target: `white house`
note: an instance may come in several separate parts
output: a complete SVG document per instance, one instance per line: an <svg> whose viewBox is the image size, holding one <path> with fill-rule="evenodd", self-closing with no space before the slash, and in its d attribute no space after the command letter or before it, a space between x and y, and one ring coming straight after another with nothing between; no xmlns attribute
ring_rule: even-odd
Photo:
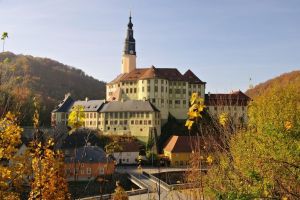
<svg viewBox="0 0 300 200"><path fill-rule="evenodd" d="M122 147L120 148L122 148L120 152L114 152L114 157L116 160L117 164L137 164L137 160L139 155L139 150L140 144L136 141L123 141L118 144Z"/></svg>

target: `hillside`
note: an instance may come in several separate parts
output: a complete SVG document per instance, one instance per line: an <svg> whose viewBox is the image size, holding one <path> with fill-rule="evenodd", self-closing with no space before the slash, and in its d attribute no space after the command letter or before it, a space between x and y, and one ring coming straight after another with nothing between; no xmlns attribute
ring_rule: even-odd
<svg viewBox="0 0 300 200"><path fill-rule="evenodd" d="M254 98L261 95L275 87L278 87L284 89L286 86L291 85L295 86L295 87L299 88L299 93L300 91L300 71L291 71L293 72L285 73L279 76L269 80L263 83L261 83L257 85L253 88L246 91L246 94L252 98Z"/></svg>
<svg viewBox="0 0 300 200"><path fill-rule="evenodd" d="M42 58L24 55L16 55L10 52L0 53L0 114L8 110L21 113L22 118L21 119L22 125L31 125L31 120L33 112L33 97L37 97L40 107L40 116L42 125L50 125L50 113L54 108L64 97L66 93L70 92L75 99L83 99L88 96L91 99L101 99L105 98L105 83L97 80L92 77L85 74L82 70L71 67L47 58Z"/></svg>

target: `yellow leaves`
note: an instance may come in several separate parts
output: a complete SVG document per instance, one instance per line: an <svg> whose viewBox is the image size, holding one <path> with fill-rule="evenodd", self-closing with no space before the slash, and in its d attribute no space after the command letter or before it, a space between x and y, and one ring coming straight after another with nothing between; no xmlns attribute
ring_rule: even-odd
<svg viewBox="0 0 300 200"><path fill-rule="evenodd" d="M187 119L185 126L189 129L187 130L191 130L192 127L194 123L197 119L201 117L201 114L200 114L204 109L205 108L204 104L203 99L198 96L198 93L193 93L191 97L190 102L191 105L187 114L188 116L188 121Z"/></svg>
<svg viewBox="0 0 300 200"><path fill-rule="evenodd" d="M82 127L84 124L85 115L84 114L84 110L83 106L80 106L78 105L74 107L69 115L68 120L68 124L72 129L76 129Z"/></svg>
<svg viewBox="0 0 300 200"><path fill-rule="evenodd" d="M280 199L283 200L288 200L288 198L284 196Z"/></svg>
<svg viewBox="0 0 300 200"><path fill-rule="evenodd" d="M21 142L21 132L24 130L18 126L16 116L10 112L8 112L4 118L0 120L0 158L3 159L9 159L13 157L17 150L17 145L18 147Z"/></svg>
<svg viewBox="0 0 300 200"><path fill-rule="evenodd" d="M219 123L223 126L225 126L228 122L228 120L229 118L227 113L221 113L219 116Z"/></svg>
<svg viewBox="0 0 300 200"><path fill-rule="evenodd" d="M191 129L193 125L194 121L192 121L188 119L185 124L186 127L188 127L188 130L192 130Z"/></svg>
<svg viewBox="0 0 300 200"><path fill-rule="evenodd" d="M213 157L210 155L209 155L206 160L209 165L211 165L213 161Z"/></svg>
<svg viewBox="0 0 300 200"><path fill-rule="evenodd" d="M286 130L287 131L291 130L293 127L293 125L291 121L286 121L284 124L284 126Z"/></svg>
<svg viewBox="0 0 300 200"><path fill-rule="evenodd" d="M35 199L38 197L42 199L70 199L70 196L68 192L67 183L64 174L63 156L62 152L52 149L55 144L53 139L50 139L43 143L37 142L33 145L35 153L32 154L32 163L31 161L34 176L34 180L31 186L32 190L31 190L29 199Z"/></svg>

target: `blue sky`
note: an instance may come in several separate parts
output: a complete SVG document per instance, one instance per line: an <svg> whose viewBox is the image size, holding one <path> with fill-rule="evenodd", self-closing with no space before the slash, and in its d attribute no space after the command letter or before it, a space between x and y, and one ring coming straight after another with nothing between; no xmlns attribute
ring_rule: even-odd
<svg viewBox="0 0 300 200"><path fill-rule="evenodd" d="M252 84L257 84L282 73L300 69L300 0L213 0L205 1L153 0L149 1L143 0L130 1L120 0L103 1L97 0L41 0L0 0L0 32L9 32L6 49L18 54L27 54L55 59L65 64L79 68L88 74L100 80L109 81L120 73L122 52L128 19L129 11L132 11L137 53L137 61L138 67L145 67L153 65L157 67L174 67L179 69L182 73L189 69L195 72L202 80L207 82L207 91L214 92L226 92L237 89L246 90L249 85L249 79L252 78Z"/></svg>

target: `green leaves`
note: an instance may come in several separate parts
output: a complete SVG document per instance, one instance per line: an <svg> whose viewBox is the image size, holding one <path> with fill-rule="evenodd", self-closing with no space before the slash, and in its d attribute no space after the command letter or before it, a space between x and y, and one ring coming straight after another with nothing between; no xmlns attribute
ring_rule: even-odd
<svg viewBox="0 0 300 200"><path fill-rule="evenodd" d="M8 38L8 33L7 32L3 32L1 38L1 40L6 40L4 39Z"/></svg>

